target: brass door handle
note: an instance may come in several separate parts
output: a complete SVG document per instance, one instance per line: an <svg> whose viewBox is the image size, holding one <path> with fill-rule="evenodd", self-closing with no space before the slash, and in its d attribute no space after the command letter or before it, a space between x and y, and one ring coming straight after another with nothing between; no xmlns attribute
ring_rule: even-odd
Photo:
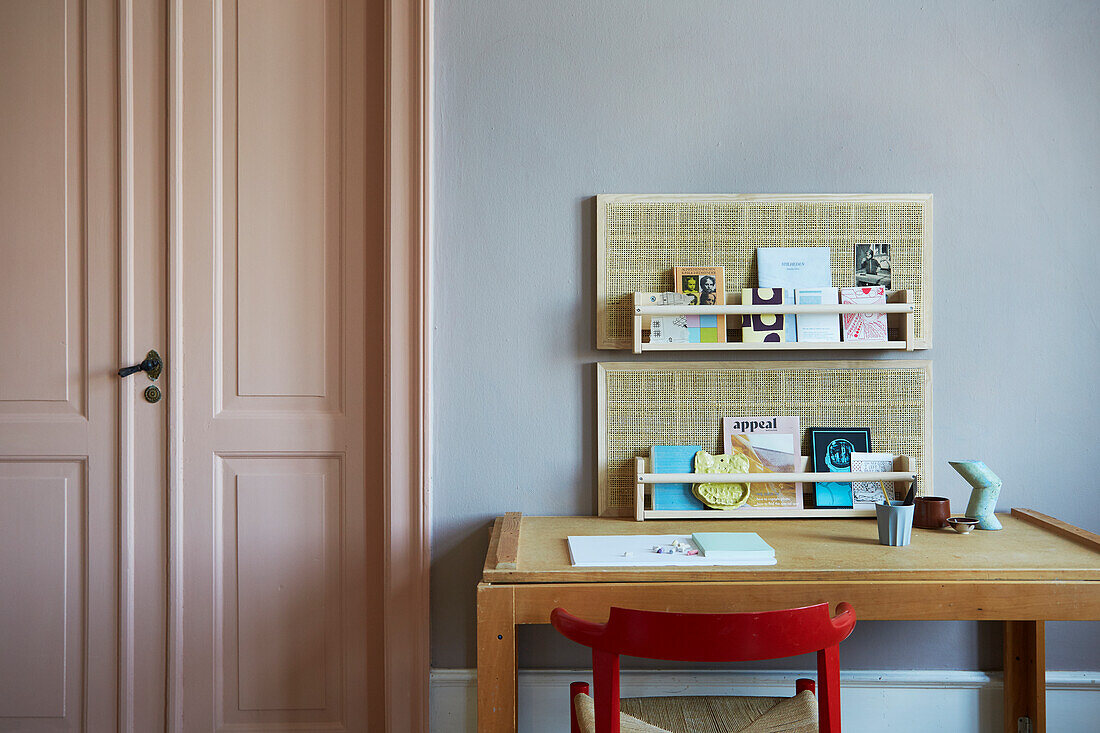
<svg viewBox="0 0 1100 733"><path fill-rule="evenodd" d="M143 361L138 364L120 369L118 371L118 376L123 378L141 371L146 372L151 380L157 380L161 373L163 364L160 355L154 350L150 350Z"/></svg>

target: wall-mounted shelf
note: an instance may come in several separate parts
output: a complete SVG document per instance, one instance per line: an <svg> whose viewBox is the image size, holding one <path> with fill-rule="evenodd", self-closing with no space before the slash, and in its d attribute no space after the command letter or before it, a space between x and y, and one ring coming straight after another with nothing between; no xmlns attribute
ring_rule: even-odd
<svg viewBox="0 0 1100 733"><path fill-rule="evenodd" d="M649 351L726 351L749 350L759 351L802 350L912 350L916 349L915 328L915 307L911 290L889 292L886 304L880 305L784 305L748 306L740 305L740 293L729 294L726 306L693 305L683 306L655 305L658 296L654 293L638 292L634 293L633 344L634 354ZM847 313L887 313L889 331L903 336L901 340L828 342L772 342L768 343L733 341L714 343L655 343L644 340L649 321L654 316L698 315L803 314L842 314Z"/></svg>
<svg viewBox="0 0 1100 733"><path fill-rule="evenodd" d="M900 455L895 458L893 472L854 472L841 474L803 471L791 473L713 474L656 474L647 472L648 460L642 456L635 459L636 481L634 515L637 522L652 519L742 519L765 518L845 518L875 516L875 509L853 508L764 508L744 506L734 510L699 509L695 510L655 510L646 508L648 495L647 487L657 484L710 482L729 483L803 483L803 493L807 493L807 484L818 481L849 482L889 481L907 486L918 479L917 473L911 469L912 461L908 456ZM808 465L808 457L802 456L803 469ZM904 494L895 488L895 495Z"/></svg>
<svg viewBox="0 0 1100 733"><path fill-rule="evenodd" d="M914 307L910 336L897 329L894 341L906 341L906 350L931 348L932 324L932 196L923 194L711 194L707 195L601 194L596 199L596 347L602 349L631 349L634 297L637 292L667 292L673 290L672 271L675 266L724 267L726 296L739 295L744 288L758 287L756 252L761 247L828 247L833 287L873 284L860 279L855 270L855 252L869 244L889 245L891 268L890 290L910 292L909 301ZM735 350L749 347L737 346L715 350ZM897 344L879 348L902 349Z"/></svg>
<svg viewBox="0 0 1100 733"><path fill-rule="evenodd" d="M919 477L918 494L934 492L932 462L931 363L912 359L834 361L636 362L598 364L597 369L598 515L637 517L637 506L643 507L647 519L683 517L650 510L636 500L640 486L644 498L647 481L685 483L698 481L675 476L647 477L639 456L648 456L654 445L698 445L714 455L722 452L722 416L787 415L800 417L802 454L810 452L805 433L807 427L867 427L871 432L870 450L909 458L907 464L895 463L895 470ZM741 508L730 513L731 518L791 516L787 510ZM869 516L865 510L810 509L795 517ZM719 518L718 510L706 510L705 516L691 513L688 518ZM754 475L753 481L774 481L775 474ZM880 479L907 482L909 477ZM804 475L798 482L809 482L815 479Z"/></svg>

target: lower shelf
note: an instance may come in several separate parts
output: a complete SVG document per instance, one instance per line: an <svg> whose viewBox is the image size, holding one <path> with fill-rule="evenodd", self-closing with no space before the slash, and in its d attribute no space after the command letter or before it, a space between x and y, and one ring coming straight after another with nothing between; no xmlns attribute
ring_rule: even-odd
<svg viewBox="0 0 1100 733"><path fill-rule="evenodd" d="M708 480L751 483L778 481L804 483L803 492L807 492L807 483L827 477L836 478L842 475L807 472L808 457L802 456L802 472L787 474L652 474L647 472L648 459L640 457L635 459L637 481L635 491L635 520L640 521L662 519L696 519L703 520L736 519L817 518L857 518L874 517L876 512L873 506L863 506L852 508L758 507L743 506L733 510L700 509L692 510L657 510L647 508L647 486L662 483L688 483L694 478L704 477ZM912 470L912 461L909 456L895 456L893 472L853 474L854 479L864 481L891 481L905 489L918 478Z"/></svg>
<svg viewBox="0 0 1100 733"><path fill-rule="evenodd" d="M741 509L728 511L708 509L700 510L657 510L645 509L640 521L661 519L676 520L760 519L797 518L873 518L877 515L875 509L802 509L798 510L784 509L774 509L745 507Z"/></svg>

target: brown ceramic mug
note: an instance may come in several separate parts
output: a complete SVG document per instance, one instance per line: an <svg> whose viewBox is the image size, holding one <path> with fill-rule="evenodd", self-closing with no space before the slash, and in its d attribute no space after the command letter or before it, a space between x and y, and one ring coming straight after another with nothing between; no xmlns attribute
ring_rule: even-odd
<svg viewBox="0 0 1100 733"><path fill-rule="evenodd" d="M947 520L950 515L949 499L944 497L929 496L915 498L914 526L923 529L940 529L948 526Z"/></svg>

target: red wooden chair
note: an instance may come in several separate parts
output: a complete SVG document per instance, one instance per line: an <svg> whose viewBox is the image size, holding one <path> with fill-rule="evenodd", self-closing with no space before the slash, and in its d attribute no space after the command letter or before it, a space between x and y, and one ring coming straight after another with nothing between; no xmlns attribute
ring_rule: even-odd
<svg viewBox="0 0 1100 733"><path fill-rule="evenodd" d="M607 623L590 623L556 607L551 614L551 624L568 639L592 648L595 701L588 697L588 684L577 682L570 686L572 732L619 733L623 731L660 731L663 724L675 729L682 722L709 715L716 730L742 730L752 725L754 715L769 714L773 704L778 718L769 728L765 722L747 729L788 730L819 730L823 733L840 732L839 643L850 635L856 621L854 609L847 603L838 604L836 617L830 617L827 602L800 608L762 612L702 614L634 610L612 607ZM619 700L619 654L662 660L706 662L766 660L803 654L817 651L818 689L816 712L813 705L814 681L798 679L795 698L747 698L725 697L697 698L640 698ZM769 701L737 706L732 700Z"/></svg>

